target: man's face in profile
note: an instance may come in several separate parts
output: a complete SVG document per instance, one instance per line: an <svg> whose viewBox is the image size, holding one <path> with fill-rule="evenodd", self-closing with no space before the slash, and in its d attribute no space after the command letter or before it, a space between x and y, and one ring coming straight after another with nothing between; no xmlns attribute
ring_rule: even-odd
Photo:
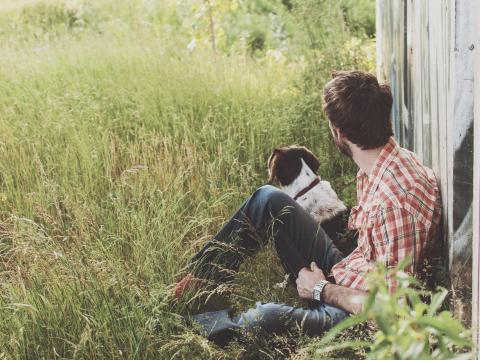
<svg viewBox="0 0 480 360"><path fill-rule="evenodd" d="M333 127L330 121L329 120L329 125L334 142L341 153L351 158L352 158L352 152L347 142L339 137L339 132L333 128Z"/></svg>

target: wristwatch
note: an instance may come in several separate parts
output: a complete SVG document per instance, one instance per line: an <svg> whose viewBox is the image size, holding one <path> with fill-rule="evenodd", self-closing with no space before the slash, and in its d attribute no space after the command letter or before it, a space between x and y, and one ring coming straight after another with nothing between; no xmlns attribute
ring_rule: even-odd
<svg viewBox="0 0 480 360"><path fill-rule="evenodd" d="M318 301L322 301L322 292L325 286L326 285L330 283L326 280L321 280L319 283L314 286L313 291L313 299Z"/></svg>

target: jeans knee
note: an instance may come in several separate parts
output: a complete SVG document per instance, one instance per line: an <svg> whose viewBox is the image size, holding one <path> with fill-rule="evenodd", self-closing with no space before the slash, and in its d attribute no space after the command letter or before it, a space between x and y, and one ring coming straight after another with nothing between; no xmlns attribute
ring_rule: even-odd
<svg viewBox="0 0 480 360"><path fill-rule="evenodd" d="M291 197L276 187L271 185L264 185L257 189L254 194L254 198L258 201L258 203L264 206L268 206L271 211L275 213L279 212L294 201Z"/></svg>
<svg viewBox="0 0 480 360"><path fill-rule="evenodd" d="M256 190L254 194L260 197L266 197L275 196L272 194L274 194L281 191L280 189L272 185L265 185L261 186Z"/></svg>

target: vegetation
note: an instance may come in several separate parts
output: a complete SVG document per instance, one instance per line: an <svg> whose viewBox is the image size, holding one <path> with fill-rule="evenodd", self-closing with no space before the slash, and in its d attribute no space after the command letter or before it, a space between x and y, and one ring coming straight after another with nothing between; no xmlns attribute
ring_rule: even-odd
<svg viewBox="0 0 480 360"><path fill-rule="evenodd" d="M266 181L266 160L273 147L294 143L305 144L321 157L321 175L330 180L341 197L351 204L355 201L354 184L355 167L334 149L321 110L321 90L332 69L356 68L374 71L373 24L372 1L254 0L199 1L55 0L0 1L0 129L2 133L0 167L0 359L41 358L199 358L283 358L311 351L312 341L298 333L275 337L251 334L221 350L185 325L180 315L192 303L171 303L168 294L183 266L204 241L210 238L246 196ZM223 299L241 310L258 300L298 303L293 290L274 286L283 280L283 272L269 247L243 267Z"/></svg>
<svg viewBox="0 0 480 360"><path fill-rule="evenodd" d="M380 267L369 276L370 290L363 312L357 316L353 316L338 325L327 334L316 344L309 345L313 350L312 357L317 358L322 358L331 351L343 349L368 349L366 356L369 359L473 359L471 336L460 321L453 318L452 314L446 310L440 311L445 304L448 291L443 288L439 288L434 292L423 290L420 282L402 270L407 263L407 258L395 268L387 270ZM355 339L350 341L333 343L333 339L344 330L355 325L361 324L368 320L372 321L376 326L373 342ZM388 291L386 274L395 278L398 284L398 288L393 294Z"/></svg>

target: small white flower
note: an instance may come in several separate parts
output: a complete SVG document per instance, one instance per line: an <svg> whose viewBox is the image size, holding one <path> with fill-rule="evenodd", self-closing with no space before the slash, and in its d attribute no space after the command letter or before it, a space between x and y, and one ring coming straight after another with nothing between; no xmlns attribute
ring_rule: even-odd
<svg viewBox="0 0 480 360"><path fill-rule="evenodd" d="M196 47L196 40L194 39L193 38L187 46L187 48L191 53Z"/></svg>

